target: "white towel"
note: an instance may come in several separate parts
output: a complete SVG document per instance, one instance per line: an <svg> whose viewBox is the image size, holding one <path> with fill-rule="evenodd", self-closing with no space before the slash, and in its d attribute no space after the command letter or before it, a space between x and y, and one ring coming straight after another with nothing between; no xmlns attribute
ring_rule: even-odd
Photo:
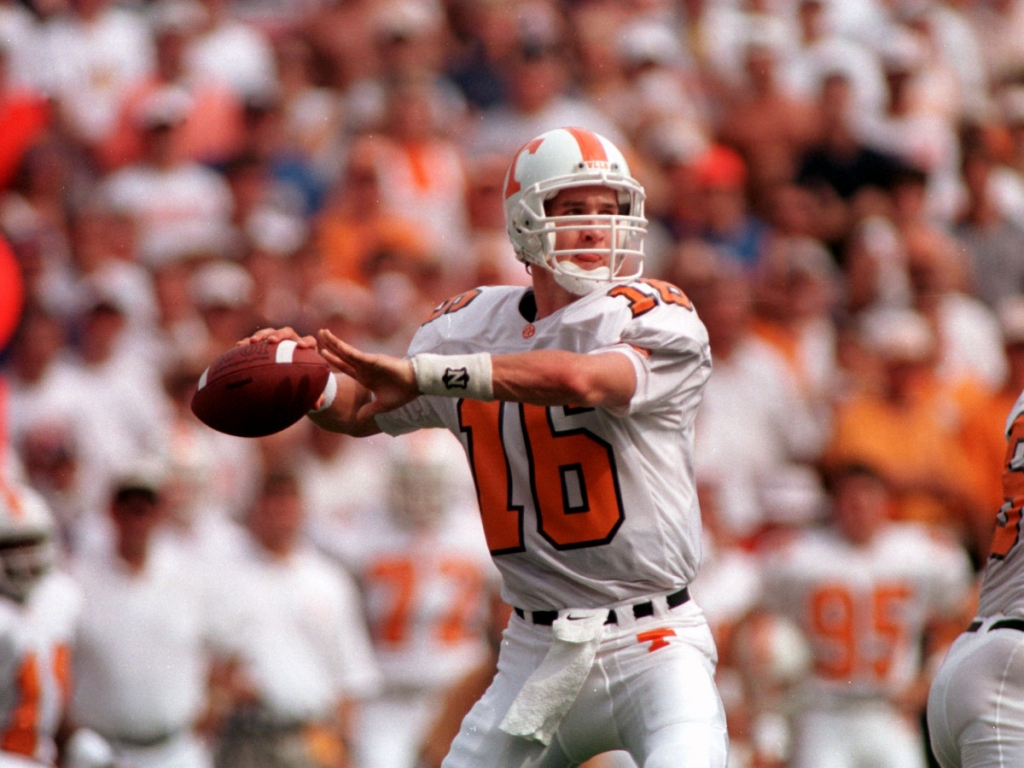
<svg viewBox="0 0 1024 768"><path fill-rule="evenodd" d="M602 637L609 609L563 609L552 625L552 644L542 663L527 680L513 702L500 726L502 730L511 735L533 739L545 745L549 744L561 720L575 701L590 670Z"/></svg>

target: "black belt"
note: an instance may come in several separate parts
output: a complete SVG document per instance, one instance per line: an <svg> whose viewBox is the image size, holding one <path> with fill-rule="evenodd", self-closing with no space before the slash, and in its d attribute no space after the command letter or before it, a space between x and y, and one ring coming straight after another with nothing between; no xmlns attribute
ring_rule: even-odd
<svg viewBox="0 0 1024 768"><path fill-rule="evenodd" d="M1024 619L1016 618L1006 618L994 622L988 627L988 631L1004 628L1009 628L1024 632ZM971 623L967 629L968 632L976 632L983 624L983 620L976 620Z"/></svg>
<svg viewBox="0 0 1024 768"><path fill-rule="evenodd" d="M533 624L548 626L552 625L557 618L559 612L554 610L530 611ZM687 602L690 598L688 587L684 588L665 597L669 609L673 609ZM632 609L635 620L645 617L654 615L654 604L649 600L632 605ZM611 609L604 624L613 624L618 622L616 611ZM526 610L516 607L514 611L519 618L526 620Z"/></svg>
<svg viewBox="0 0 1024 768"><path fill-rule="evenodd" d="M118 746L122 746L132 748L152 748L164 745L168 743L182 732L180 731L170 731L142 736L132 735L120 735L108 737L108 740Z"/></svg>

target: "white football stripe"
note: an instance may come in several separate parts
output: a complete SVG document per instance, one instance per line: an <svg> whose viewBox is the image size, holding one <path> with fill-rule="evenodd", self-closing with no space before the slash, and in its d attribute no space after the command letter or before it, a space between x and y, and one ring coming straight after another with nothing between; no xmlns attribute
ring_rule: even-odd
<svg viewBox="0 0 1024 768"><path fill-rule="evenodd" d="M277 347L275 363L292 363L294 351L297 345L295 341L291 340L280 341Z"/></svg>
<svg viewBox="0 0 1024 768"><path fill-rule="evenodd" d="M197 389L202 389L206 385L209 368L206 368L200 376Z"/></svg>

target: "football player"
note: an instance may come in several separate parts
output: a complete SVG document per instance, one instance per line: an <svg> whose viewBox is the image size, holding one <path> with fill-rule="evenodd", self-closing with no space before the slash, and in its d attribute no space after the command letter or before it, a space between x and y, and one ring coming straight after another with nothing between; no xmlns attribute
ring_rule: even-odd
<svg viewBox="0 0 1024 768"><path fill-rule="evenodd" d="M973 596L970 561L962 545L919 524L892 521L889 517L893 495L885 479L861 464L839 468L831 481L832 513L829 526L797 530L767 552L764 569L766 606L795 622L810 643L813 665L794 720L792 768L836 768L865 764L881 768L925 768L925 746L919 726L927 689L927 665L921 657L943 637L943 622L958 620Z"/></svg>
<svg viewBox="0 0 1024 768"><path fill-rule="evenodd" d="M1024 653L1024 561L1024 548L1019 543L1024 489L1024 392L1009 412L1005 429L1007 445L1003 473L1004 502L996 515L994 535L982 583L976 618L953 643L931 685L927 706L927 721L932 748L942 768L976 768L1024 765Z"/></svg>
<svg viewBox="0 0 1024 768"><path fill-rule="evenodd" d="M489 617L497 579L473 504L473 484L458 443L448 432L434 429L418 432L389 442L385 480L387 491L383 510L369 509L322 544L330 553L338 557L360 582L376 655L384 681L383 693L359 707L356 734L363 768L411 768L431 720L437 715L445 689L490 658Z"/></svg>
<svg viewBox="0 0 1024 768"><path fill-rule="evenodd" d="M473 473L486 540L503 582L503 599L515 609L504 636L495 680L464 720L444 768L537 765L569 767L608 750L625 749L646 768L724 766L728 757L725 717L714 679L717 651L705 617L688 593L700 556L700 516L692 467L693 424L711 366L707 333L688 298L671 283L642 279L645 193L619 149L601 135L578 128L559 128L533 138L514 155L503 187L507 230L518 258L528 265L530 287L488 286L468 291L441 304L418 330L404 359L363 353L327 331L319 332L320 353L344 375L333 375L312 419L323 428L356 435L445 427L461 440ZM309 347L318 342L288 329L265 329L242 341L294 339Z"/></svg>
<svg viewBox="0 0 1024 768"><path fill-rule="evenodd" d="M30 487L0 480L0 765L37 764L54 765L58 755L56 737L64 725L70 695L71 645L81 605L80 591L69 576L54 569L56 524L43 498Z"/></svg>

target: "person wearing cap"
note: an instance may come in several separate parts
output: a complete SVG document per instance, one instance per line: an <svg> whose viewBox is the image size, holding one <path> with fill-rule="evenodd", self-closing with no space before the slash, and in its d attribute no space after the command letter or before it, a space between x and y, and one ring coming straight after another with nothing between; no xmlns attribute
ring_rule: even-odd
<svg viewBox="0 0 1024 768"><path fill-rule="evenodd" d="M244 631L240 616L217 589L218 585L177 550L162 545L164 468L158 460L143 459L124 467L108 488L110 537L76 553L68 569L84 593L83 611L75 634L73 721L100 733L112 747L117 761L145 768L210 768L212 757L198 728L209 707L208 677L215 658L232 656L232 642Z"/></svg>
<svg viewBox="0 0 1024 768"><path fill-rule="evenodd" d="M131 217L137 227L138 255L143 265L155 269L167 262L199 255L220 254L226 247L234 204L231 189L220 173L193 160L179 156L175 148L175 133L184 123L192 107L192 97L179 85L165 85L155 90L141 103L136 116L142 129L142 152L139 160L124 166L102 178L96 191L112 208Z"/></svg>
<svg viewBox="0 0 1024 768"><path fill-rule="evenodd" d="M834 411L832 434L822 462L826 468L857 462L871 468L888 482L893 494L892 516L896 519L944 527L968 542L972 509L979 503L977 483L959 437L958 424L948 422L949 405L956 402L956 391L940 381L935 371L938 344L933 326L919 313L909 309L882 309L858 318L857 342L877 366L879 376L876 388L859 391L838 403Z"/></svg>
<svg viewBox="0 0 1024 768"><path fill-rule="evenodd" d="M80 452L83 497L88 508L95 511L106 508L107 484L114 473L141 454L162 451L167 437L163 420L162 402L152 394L159 391L160 378L155 363L128 333L128 303L118 286L98 282L83 294L83 302L73 317L71 353L65 359L62 395L58 396L56 412L68 414Z"/></svg>
<svg viewBox="0 0 1024 768"><path fill-rule="evenodd" d="M115 129L95 150L106 173L142 158L146 130L158 116L163 89L172 89L189 97L180 107L184 115L171 136L172 150L178 158L210 163L223 162L237 150L241 143L242 117L241 99L225 85L214 79L193 79L186 72L185 55L189 42L205 22L206 10L198 0L161 0L150 7L149 20L155 47L155 66L152 72L135 83L125 96Z"/></svg>
<svg viewBox="0 0 1024 768"><path fill-rule="evenodd" d="M714 143L693 163L703 214L703 227L699 237L750 269L754 267L767 242L769 231L762 219L754 212L748 192L749 165L737 150L723 143Z"/></svg>
<svg viewBox="0 0 1024 768"><path fill-rule="evenodd" d="M240 662L222 689L230 697L225 721L215 736L215 768L249 768L262 765L284 768L344 768L352 764L349 746L353 721L360 700L377 694L381 682L355 580L334 561L311 545L303 536L306 512L297 476L289 470L271 467L264 472L258 493L243 517L247 534L240 553L230 563L230 572L223 577L234 599L248 616Z"/></svg>
<svg viewBox="0 0 1024 768"><path fill-rule="evenodd" d="M254 304L257 287L252 274L240 263L223 259L218 259L206 262L193 272L190 283L190 293L192 301L202 319L207 336L202 354L211 361L233 345L232 338L259 324Z"/></svg>

